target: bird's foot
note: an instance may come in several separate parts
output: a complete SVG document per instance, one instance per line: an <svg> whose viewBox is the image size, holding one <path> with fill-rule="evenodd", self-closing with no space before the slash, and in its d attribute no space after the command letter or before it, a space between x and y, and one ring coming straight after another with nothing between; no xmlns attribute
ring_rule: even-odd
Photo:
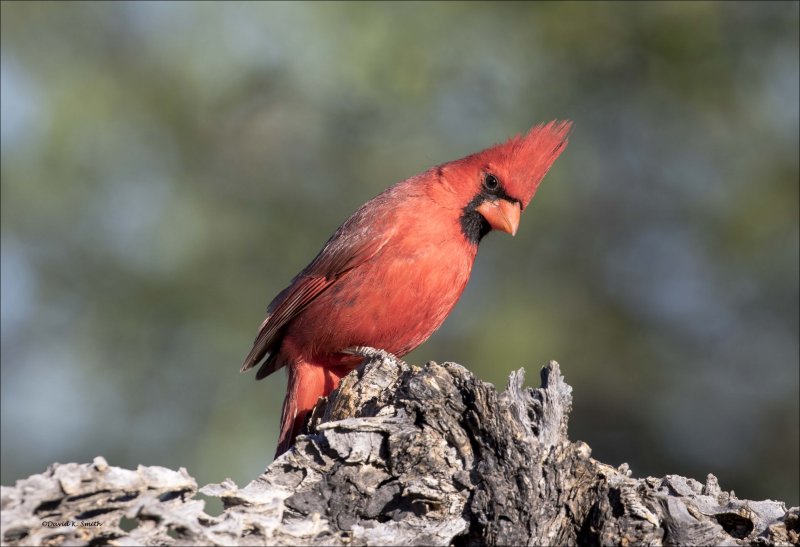
<svg viewBox="0 0 800 547"><path fill-rule="evenodd" d="M363 357L365 362L380 359L390 359L394 361L399 361L398 357L384 350L366 346L355 346L357 347L348 348L342 353Z"/></svg>

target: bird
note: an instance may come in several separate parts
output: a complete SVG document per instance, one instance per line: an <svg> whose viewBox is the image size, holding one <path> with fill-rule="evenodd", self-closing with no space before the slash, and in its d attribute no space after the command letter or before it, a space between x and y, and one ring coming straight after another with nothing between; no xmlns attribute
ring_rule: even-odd
<svg viewBox="0 0 800 547"><path fill-rule="evenodd" d="M397 183L364 204L337 229L313 260L270 303L253 345L242 366L242 373L260 364L255 378L260 380L285 367L289 375L282 411L275 459L291 448L308 414L320 399L336 389L341 379L364 362L364 348L376 348L401 358L424 342L444 323L467 285L480 241L493 229L515 236L521 216L548 170L567 145L572 121L555 120L540 124L501 143L462 158L442 164Z"/></svg>

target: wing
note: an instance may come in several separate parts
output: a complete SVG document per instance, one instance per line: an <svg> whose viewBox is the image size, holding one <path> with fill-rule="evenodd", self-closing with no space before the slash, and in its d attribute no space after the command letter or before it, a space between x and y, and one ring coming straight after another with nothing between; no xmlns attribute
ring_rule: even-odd
<svg viewBox="0 0 800 547"><path fill-rule="evenodd" d="M276 345L282 338L284 328L288 322L304 309L312 300L330 285L331 281L324 277L314 277L298 276L289 287L280 293L268 308L268 315L261 325L253 347L242 365L241 372L246 371L260 362L266 357L266 361L257 374L258 380L272 373L284 364L277 359Z"/></svg>
<svg viewBox="0 0 800 547"><path fill-rule="evenodd" d="M394 234L393 224L377 215L368 213L368 203L360 209L338 229L316 257L269 305L266 318L260 328L253 347L241 367L242 373L264 360L255 378L262 379L286 364L278 359L278 351L286 326L317 297L350 271L378 254ZM369 219L381 218L379 227Z"/></svg>

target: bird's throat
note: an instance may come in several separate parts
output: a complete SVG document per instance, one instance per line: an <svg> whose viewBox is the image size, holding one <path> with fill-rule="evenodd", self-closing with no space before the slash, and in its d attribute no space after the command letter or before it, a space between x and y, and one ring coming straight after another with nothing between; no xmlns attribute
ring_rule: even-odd
<svg viewBox="0 0 800 547"><path fill-rule="evenodd" d="M474 245L478 245L484 236L491 231L491 227L488 221L478 212L472 207L468 206L463 211L460 217L461 230L467 241Z"/></svg>

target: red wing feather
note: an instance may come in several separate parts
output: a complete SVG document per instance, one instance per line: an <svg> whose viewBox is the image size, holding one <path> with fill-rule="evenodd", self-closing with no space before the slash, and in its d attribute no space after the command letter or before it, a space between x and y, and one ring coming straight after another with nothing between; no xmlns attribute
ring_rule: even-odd
<svg viewBox="0 0 800 547"><path fill-rule="evenodd" d="M313 277L299 276L294 283L285 293L281 293L273 304L276 304L275 308L265 319L261 326L253 347L242 365L241 372L248 370L261 361L271 349L276 339L280 337L281 331L286 324L306 307L312 300L329 286L333 281L323 277ZM273 361L275 369L258 373L260 377L266 376L283 365Z"/></svg>
<svg viewBox="0 0 800 547"><path fill-rule="evenodd" d="M267 358L256 376L260 380L286 364L276 358L285 327L306 307L318 296L350 270L376 255L390 238L394 230L376 232L371 226L364 206L337 230L314 260L273 301L268 308L268 314L261 326L253 347L241 367L242 373Z"/></svg>

